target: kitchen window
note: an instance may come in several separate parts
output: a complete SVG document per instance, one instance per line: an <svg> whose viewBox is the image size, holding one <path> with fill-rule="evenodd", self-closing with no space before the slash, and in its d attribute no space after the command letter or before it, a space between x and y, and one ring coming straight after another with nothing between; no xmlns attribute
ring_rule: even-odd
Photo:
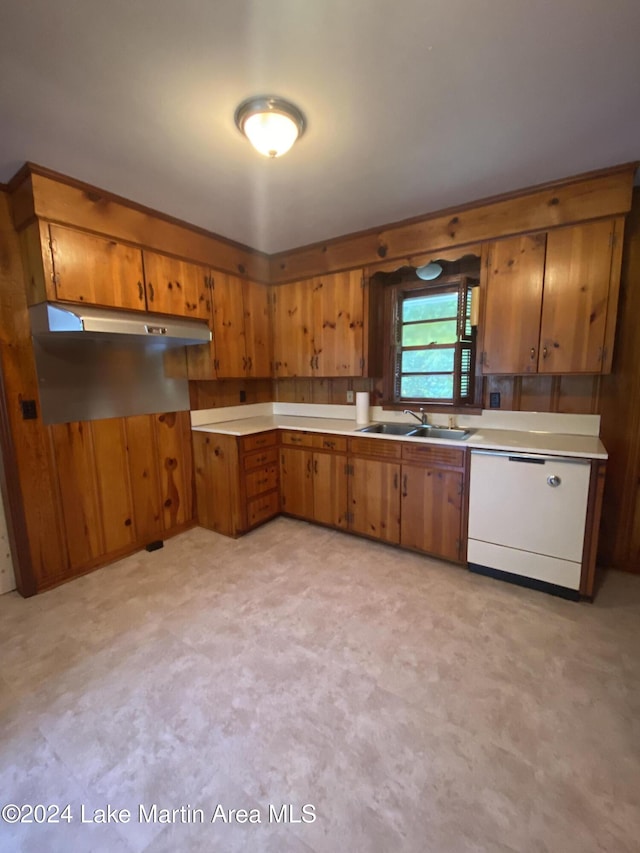
<svg viewBox="0 0 640 853"><path fill-rule="evenodd" d="M385 378L386 396L389 403L407 404L412 403L453 405L458 406L473 405L475 381L475 331L471 325L471 294L475 281L465 276L451 276L430 284L420 281L403 280L389 288L387 299L387 314L389 342L388 374Z"/></svg>

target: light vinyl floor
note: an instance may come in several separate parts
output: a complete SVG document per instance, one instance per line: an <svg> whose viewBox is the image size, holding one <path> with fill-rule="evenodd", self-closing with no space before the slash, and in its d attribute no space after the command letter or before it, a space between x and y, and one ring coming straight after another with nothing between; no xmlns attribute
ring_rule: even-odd
<svg viewBox="0 0 640 853"><path fill-rule="evenodd" d="M122 853L190 851L316 853L494 853L638 853L640 840L640 576L609 573L594 605L573 603L478 576L442 562L282 517L237 542L198 528L166 542L163 551L142 553L27 601L13 593L0 597L0 791L2 804L70 806L71 823L0 824L0 850L42 853ZM130 811L130 822L85 823L109 808ZM245 809L253 824L223 819L231 809ZM315 822L301 821L303 805L314 806ZM161 823L162 809L177 810L172 823ZM289 823L268 820L283 815L282 806L291 806Z"/></svg>

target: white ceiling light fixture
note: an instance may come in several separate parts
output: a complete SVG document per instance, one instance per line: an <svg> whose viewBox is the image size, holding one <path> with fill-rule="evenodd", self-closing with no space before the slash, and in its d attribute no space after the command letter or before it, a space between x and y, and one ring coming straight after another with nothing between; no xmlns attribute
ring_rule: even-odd
<svg viewBox="0 0 640 853"><path fill-rule="evenodd" d="M238 106L235 113L235 122L240 131L245 135L257 151L270 158L280 157L290 149L306 128L306 122L303 114L296 106L285 100L275 96L260 96L247 99Z"/></svg>

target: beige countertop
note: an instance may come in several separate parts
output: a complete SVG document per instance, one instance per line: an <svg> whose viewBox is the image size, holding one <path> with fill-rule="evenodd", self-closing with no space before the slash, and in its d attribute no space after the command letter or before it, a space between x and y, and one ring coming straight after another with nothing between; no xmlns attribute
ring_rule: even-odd
<svg viewBox="0 0 640 853"><path fill-rule="evenodd" d="M486 450L513 451L528 453L578 457L593 459L606 459L608 455L604 446L597 436L563 434L546 432L477 428L465 441L385 435L357 432L363 426L352 420L288 415L277 414L256 416L196 426L192 430L226 435L243 436L278 428L320 432L355 437L365 437L377 440L441 444L463 448Z"/></svg>

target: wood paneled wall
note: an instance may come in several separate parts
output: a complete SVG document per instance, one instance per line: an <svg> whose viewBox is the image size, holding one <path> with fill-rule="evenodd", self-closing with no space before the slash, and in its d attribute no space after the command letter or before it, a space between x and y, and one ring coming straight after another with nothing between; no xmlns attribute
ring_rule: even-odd
<svg viewBox="0 0 640 853"><path fill-rule="evenodd" d="M142 548L153 541L164 539L194 524L193 471L189 412L176 412L51 425L47 428L60 524L62 554L54 571L43 577L38 575L38 566L34 565L38 591Z"/></svg>
<svg viewBox="0 0 640 853"><path fill-rule="evenodd" d="M229 379L227 380L202 380L189 382L190 398L191 409L205 409L268 402L274 401L272 379Z"/></svg>
<svg viewBox="0 0 640 853"><path fill-rule="evenodd" d="M269 279L269 259L265 254L197 227L92 186L36 165L28 163L9 183L13 194L13 213L16 227L21 229L37 217L52 222L66 225L184 258L226 272L264 282Z"/></svg>
<svg viewBox="0 0 640 853"><path fill-rule="evenodd" d="M0 425L3 453L2 486L17 586L24 596L34 594L39 582L45 583L56 574L64 560L64 547L57 507L57 492L48 436L40 418L23 421L21 406L23 400L35 400L39 409L39 391L27 308L25 284L18 236L13 227L9 195L0 192L0 363Z"/></svg>
<svg viewBox="0 0 640 853"><path fill-rule="evenodd" d="M39 392L26 299L26 291L18 235L12 225L9 195L0 192L0 427L4 459L1 480L18 591L27 596L136 550L154 539L161 539L193 524L194 513L190 421L188 412L45 426L40 417ZM21 402L35 400L38 418L23 420Z"/></svg>
<svg viewBox="0 0 640 853"><path fill-rule="evenodd" d="M490 403L489 396L491 392L500 392L500 410L583 414L598 414L599 408L600 376L486 376L483 382L483 408L489 408ZM280 402L318 403L347 405L346 394L347 390L371 392L371 405L380 405L383 397L382 379L331 379L298 378L274 380L273 399Z"/></svg>
<svg viewBox="0 0 640 853"><path fill-rule="evenodd" d="M600 409L601 415L601 437L609 452L599 546L599 563L640 573L640 292L640 188L634 190L633 207L626 224L617 330L612 374L602 377Z"/></svg>
<svg viewBox="0 0 640 853"><path fill-rule="evenodd" d="M382 260L397 258L411 266L415 255L516 234L547 229L593 219L626 214L630 206L634 172L637 164L633 163L609 169L485 200L401 222L280 253L270 257L270 279L273 284L330 272L368 266Z"/></svg>

